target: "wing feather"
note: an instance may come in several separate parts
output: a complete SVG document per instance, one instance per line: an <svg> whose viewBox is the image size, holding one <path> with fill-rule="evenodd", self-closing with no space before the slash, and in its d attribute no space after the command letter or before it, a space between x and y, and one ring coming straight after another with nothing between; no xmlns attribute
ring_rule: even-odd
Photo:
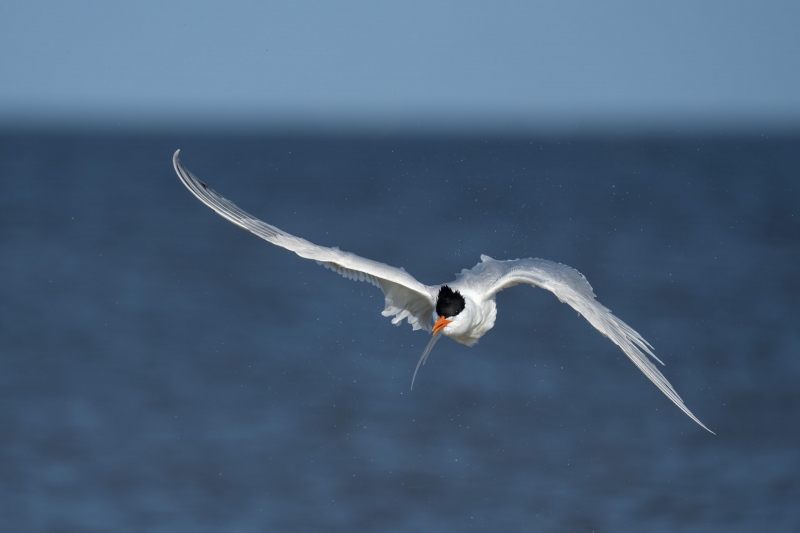
<svg viewBox="0 0 800 533"><path fill-rule="evenodd" d="M318 263L349 279L367 282L381 289L385 297L384 316L394 316L393 323L398 324L405 318L415 330L420 329L431 330L431 318L435 303L436 289L422 284L404 270L364 258L357 255L334 248L323 247L287 233L250 215L232 202L221 196L191 173L180 161L178 149L173 156L173 162L176 173L186 187L201 201L221 216L269 242L294 252L301 257L314 260Z"/></svg>
<svg viewBox="0 0 800 533"><path fill-rule="evenodd" d="M556 295L560 301L569 305L584 317L594 327L618 346L643 373L674 403L687 415L706 430L711 431L694 416L669 382L647 356L663 364L654 354L651 346L642 336L621 320L612 314L610 310L595 300L595 295L590 284L580 272L568 266L545 260L531 258L506 261L498 261L482 255L482 262L470 271L462 272L462 277L471 276L470 284L480 284L488 298L494 296L497 292L521 283L526 283L546 289Z"/></svg>

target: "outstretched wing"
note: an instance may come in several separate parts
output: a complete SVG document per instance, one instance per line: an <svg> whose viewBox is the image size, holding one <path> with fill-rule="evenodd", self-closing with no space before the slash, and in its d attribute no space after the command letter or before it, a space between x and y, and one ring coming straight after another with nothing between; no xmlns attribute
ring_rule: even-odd
<svg viewBox="0 0 800 533"><path fill-rule="evenodd" d="M179 162L179 150L172 156L175 171L183 183L197 198L224 218L266 240L294 252L301 257L311 259L349 279L368 282L380 288L385 296L384 316L393 316L393 323L398 324L405 318L415 330L420 329L431 331L431 318L435 303L435 288L425 286L401 268L397 268L333 248L318 246L306 240L289 234L254 217L217 193L197 178Z"/></svg>
<svg viewBox="0 0 800 533"><path fill-rule="evenodd" d="M561 301L571 306L604 335L611 339L652 382L686 414L705 429L711 431L699 421L684 404L681 398L660 371L648 360L647 355L664 365L652 352L652 346L639 334L624 322L613 315L609 309L597 302L591 286L583 275L571 267L546 260L533 258L504 261L499 261L481 255L482 262L470 271L463 271L462 277L470 277L470 285L480 287L486 296L490 297L502 290L524 282L553 292Z"/></svg>

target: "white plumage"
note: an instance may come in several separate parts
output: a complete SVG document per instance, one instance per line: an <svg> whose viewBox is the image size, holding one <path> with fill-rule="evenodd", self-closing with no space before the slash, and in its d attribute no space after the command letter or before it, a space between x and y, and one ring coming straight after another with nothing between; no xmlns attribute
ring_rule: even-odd
<svg viewBox="0 0 800 533"><path fill-rule="evenodd" d="M688 409L672 386L648 358L661 362L652 352L652 347L636 332L597 301L590 285L582 274L568 266L545 260L532 258L501 261L482 255L481 262L471 269L462 271L454 281L445 285L429 286L422 284L404 270L333 248L323 247L287 233L250 215L203 183L181 164L178 149L173 156L174 169L183 183L196 197L223 217L237 225L272 243L292 251L304 258L311 259L349 279L367 282L381 289L385 297L384 316L391 317L393 325L407 320L415 330L422 329L434 333L417 365L423 364L435 343L443 334L465 345L472 345L493 327L496 317L495 295L499 292L522 282L548 290L583 316L599 331L613 341L649 379L690 418L709 431ZM446 303L443 291L449 291L455 295ZM439 315L437 309L455 309ZM441 307L448 302L456 307Z"/></svg>

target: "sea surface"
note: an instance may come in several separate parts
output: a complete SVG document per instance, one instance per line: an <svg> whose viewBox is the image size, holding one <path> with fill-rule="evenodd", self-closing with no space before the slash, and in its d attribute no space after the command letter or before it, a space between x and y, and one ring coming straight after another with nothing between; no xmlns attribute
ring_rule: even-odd
<svg viewBox="0 0 800 533"><path fill-rule="evenodd" d="M752 134L500 136L214 135L191 132L3 132L0 142L0 532L161 532L590 531L707 532L800 531L800 135ZM171 155L179 147L184 164L213 188L253 214L291 233L405 269L426 284L445 283L486 254L498 259L540 257L570 265L585 274L601 302L643 335L666 365L662 370L692 410L717 436L697 426L652 385L616 347L567 306L544 290L521 286L499 293L497 325L472 349L444 339L436 346L410 392L411 375L429 335L382 318L383 296L370 284L353 282L259 239L216 215L185 190L172 169Z"/></svg>

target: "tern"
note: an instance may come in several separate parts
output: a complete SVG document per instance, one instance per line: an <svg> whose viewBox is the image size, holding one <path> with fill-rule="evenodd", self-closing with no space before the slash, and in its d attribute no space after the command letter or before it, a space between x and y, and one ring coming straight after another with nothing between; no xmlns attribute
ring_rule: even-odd
<svg viewBox="0 0 800 533"><path fill-rule="evenodd" d="M470 347L493 327L497 314L495 298L499 291L524 283L550 291L562 302L571 306L602 334L610 339L668 398L701 427L712 433L686 406L672 386L647 356L664 365L654 354L652 346L638 333L595 300L595 295L585 276L571 267L544 259L532 258L499 261L481 254L481 262L471 269L464 269L451 283L431 286L422 284L402 268L394 267L341 250L317 245L268 224L249 214L202 182L180 162L178 149L173 156L174 169L185 186L202 202L224 218L271 243L291 251L303 258L310 259L348 279L367 282L381 289L385 298L383 316L392 317L392 324L399 325L405 318L415 331L420 329L433 333L416 366L411 385L412 389L419 366L425 363L435 343L443 335Z"/></svg>

